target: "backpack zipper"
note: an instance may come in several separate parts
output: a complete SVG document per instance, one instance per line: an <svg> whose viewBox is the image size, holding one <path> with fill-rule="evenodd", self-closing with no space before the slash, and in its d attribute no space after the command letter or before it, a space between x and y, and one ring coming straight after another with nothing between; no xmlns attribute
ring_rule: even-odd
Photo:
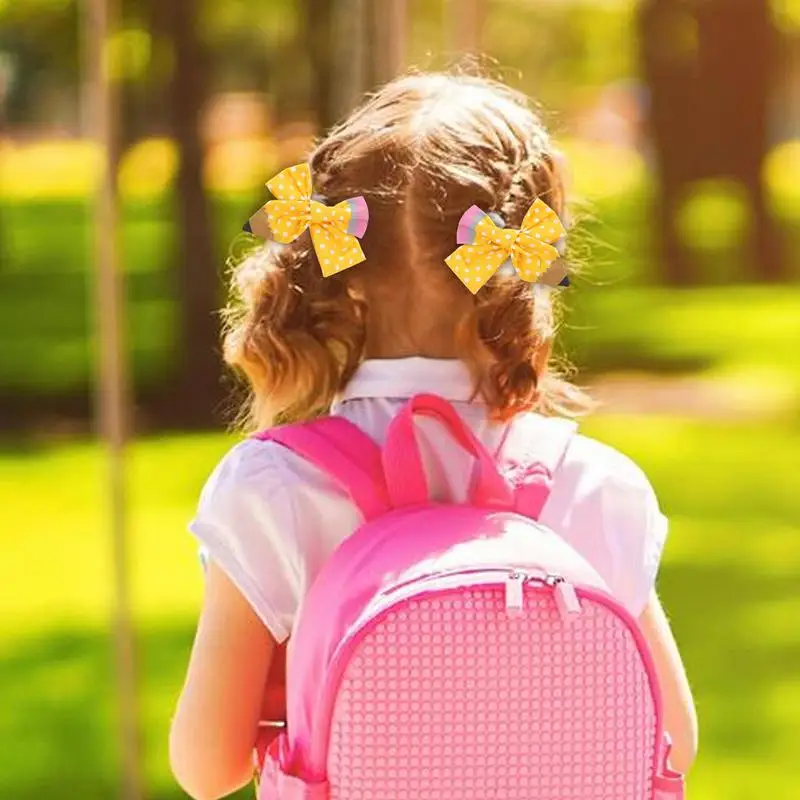
<svg viewBox="0 0 800 800"><path fill-rule="evenodd" d="M507 615L513 618L522 616L524 613L524 585L528 578L524 573L513 571L507 576L505 583L505 607Z"/></svg>
<svg viewBox="0 0 800 800"><path fill-rule="evenodd" d="M580 601L573 585L562 576L533 568L524 570L519 569L493 566L486 566L452 570L414 577L393 586L384 596L390 596L412 584L455 575L467 575L495 573L506 576L504 582L505 609L508 617L519 617L524 615L524 585L528 583L536 583L553 589L555 602L562 617L566 622L581 611Z"/></svg>
<svg viewBox="0 0 800 800"><path fill-rule="evenodd" d="M533 575L523 571L511 570L505 581L505 605L507 616L514 618L524 616L524 587L526 583L536 582L554 589L554 597L559 613L564 621L568 621L576 614L580 613L581 607L575 588L561 576L545 573Z"/></svg>

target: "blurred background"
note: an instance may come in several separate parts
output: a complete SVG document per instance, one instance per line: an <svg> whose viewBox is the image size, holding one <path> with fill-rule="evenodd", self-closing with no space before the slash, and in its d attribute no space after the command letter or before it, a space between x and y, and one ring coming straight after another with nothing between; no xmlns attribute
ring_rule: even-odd
<svg viewBox="0 0 800 800"><path fill-rule="evenodd" d="M584 220L577 238L589 268L565 295L571 307L560 348L604 405L584 430L632 455L650 475L672 524L660 585L695 689L701 727L700 757L689 784L693 800L788 800L798 795L797 709L800 704L800 494L796 470L800 425L800 0L207 0L124 0L104 46L122 112L112 155L120 198L119 257L126 293L122 323L134 424L126 464L128 564L137 667L136 725L140 734L144 797L164 800L181 797L167 766L167 727L184 674L202 587L195 545L184 529L208 472L237 438L225 430L236 398L232 381L222 375L217 341L225 259L242 223L268 198L263 183L279 169L301 160L315 136L351 107L361 93L408 66L439 69L472 52L490 57L493 72L537 99L572 167L573 193ZM119 797L122 774L111 627L115 589L107 456L94 425L97 348L93 235L94 192L105 158L92 132L89 3L78 0L0 0L0 584L0 798L30 800L51 794L86 800Z"/></svg>

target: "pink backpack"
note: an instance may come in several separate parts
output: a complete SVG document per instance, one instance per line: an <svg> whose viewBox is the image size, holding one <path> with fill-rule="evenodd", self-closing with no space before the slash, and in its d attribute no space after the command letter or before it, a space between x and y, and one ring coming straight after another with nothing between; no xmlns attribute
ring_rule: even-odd
<svg viewBox="0 0 800 800"><path fill-rule="evenodd" d="M553 475L575 431L573 424L523 415L514 423L497 458L491 455L445 400L424 394L411 399L391 423L383 450L351 422L333 417L269 431L259 436L283 445L329 474L348 492L363 514L365 524L341 544L317 577L300 610L288 654L287 730L272 740L261 758L258 800L679 800L684 794L682 777L668 769L659 689L650 653L633 617L609 595L597 573L569 544L536 521L549 494ZM468 503L460 505L431 502L414 429L415 414L435 418L477 462Z"/></svg>

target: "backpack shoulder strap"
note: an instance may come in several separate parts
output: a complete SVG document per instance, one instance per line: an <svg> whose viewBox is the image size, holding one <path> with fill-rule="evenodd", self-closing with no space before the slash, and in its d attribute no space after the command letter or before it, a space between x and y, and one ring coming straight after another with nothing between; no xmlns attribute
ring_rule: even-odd
<svg viewBox="0 0 800 800"><path fill-rule="evenodd" d="M254 438L263 441L274 441L320 469L333 479L347 492L366 520L372 519L389 510L389 502L383 470L381 450L375 442L353 423L338 417L325 417L306 423L282 426L255 434ZM264 761L266 751L280 732L286 721L286 665L287 647L285 643L276 648L268 677L261 723L255 753L259 773Z"/></svg>
<svg viewBox="0 0 800 800"><path fill-rule="evenodd" d="M562 461L577 430L577 424L569 420L545 417L535 414L521 414L510 423L497 455L499 469L514 486L516 493L516 508L518 512L533 519L538 520L551 491L555 474Z"/></svg>
<svg viewBox="0 0 800 800"><path fill-rule="evenodd" d="M379 446L356 425L341 417L324 417L310 422L282 426L256 434L255 438L264 441L274 441L322 470L347 492L367 521L389 511L390 507L382 463L382 455Z"/></svg>

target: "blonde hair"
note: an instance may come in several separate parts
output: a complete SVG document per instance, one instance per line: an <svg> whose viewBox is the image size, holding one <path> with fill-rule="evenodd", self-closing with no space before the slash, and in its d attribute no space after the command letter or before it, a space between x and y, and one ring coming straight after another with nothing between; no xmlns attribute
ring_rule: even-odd
<svg viewBox="0 0 800 800"><path fill-rule="evenodd" d="M513 276L496 275L473 297L443 261L456 247L455 236L460 216L472 205L500 214L509 226L518 227L531 204L540 197L564 219L566 208L560 161L539 118L521 94L494 80L469 75L417 74L401 77L380 89L316 146L309 159L315 190L332 204L360 194L366 198L371 218L362 245L367 261L338 275L324 279L307 233L287 246L260 245L233 268L224 344L226 362L246 375L252 391L247 414L253 426L305 419L325 412L364 358L370 331L390 309L405 308L406 322L392 333L404 355L425 349L414 329L421 324L451 334L457 356L467 364L474 379L476 396L482 397L494 419L506 419L525 409L567 416L579 415L591 406L587 396L558 373L549 361L556 326L552 296Z"/></svg>

